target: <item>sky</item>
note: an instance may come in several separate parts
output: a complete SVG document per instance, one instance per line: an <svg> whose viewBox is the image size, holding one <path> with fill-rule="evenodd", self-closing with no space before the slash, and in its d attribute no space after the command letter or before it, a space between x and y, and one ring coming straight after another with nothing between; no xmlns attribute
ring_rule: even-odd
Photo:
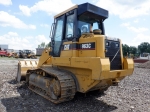
<svg viewBox="0 0 150 112"><path fill-rule="evenodd" d="M142 42L149 42L150 44L150 0L136 0L80 0L0 0L0 44L8 44L10 50L11 49L17 49L15 50L24 49L28 49L35 50L38 46L40 44L43 42L48 43L50 42L49 33L50 33L51 25L52 24L54 20L54 16L59 13L77 4L80 4L88 2L95 5L105 9L109 11L109 17L104 22L106 35L110 37L120 38L121 39L123 44L126 44L130 46L137 46Z"/></svg>

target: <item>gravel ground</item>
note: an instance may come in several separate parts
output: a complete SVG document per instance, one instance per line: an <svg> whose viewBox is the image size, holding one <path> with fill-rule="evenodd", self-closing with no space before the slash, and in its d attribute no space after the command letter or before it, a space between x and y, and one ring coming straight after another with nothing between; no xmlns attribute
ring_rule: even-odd
<svg viewBox="0 0 150 112"><path fill-rule="evenodd" d="M113 86L109 87L106 91L102 92L103 91L96 91L85 94L78 93L76 94L74 99L70 101L66 102L56 105L36 94L30 91L24 83L25 82L19 83L15 82L15 78L17 70L17 60L0 60L0 112L111 112L150 112L150 69L140 68L135 67L133 75L130 76L121 81L118 86Z"/></svg>
<svg viewBox="0 0 150 112"><path fill-rule="evenodd" d="M145 68L150 69L150 61L148 61L144 63L138 65L137 67L141 68Z"/></svg>

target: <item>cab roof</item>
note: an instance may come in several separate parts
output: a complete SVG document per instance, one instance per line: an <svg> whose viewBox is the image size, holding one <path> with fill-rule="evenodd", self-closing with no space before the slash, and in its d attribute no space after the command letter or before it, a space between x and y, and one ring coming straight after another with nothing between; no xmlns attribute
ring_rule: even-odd
<svg viewBox="0 0 150 112"><path fill-rule="evenodd" d="M96 6L89 3L83 3L85 4L76 5L60 13L55 16L54 17L54 18L58 18L59 16L63 15L68 12L72 10L77 9L77 16L79 16L83 14L87 14L91 16L95 16L96 18L103 19L104 20L108 18L108 11L99 7Z"/></svg>

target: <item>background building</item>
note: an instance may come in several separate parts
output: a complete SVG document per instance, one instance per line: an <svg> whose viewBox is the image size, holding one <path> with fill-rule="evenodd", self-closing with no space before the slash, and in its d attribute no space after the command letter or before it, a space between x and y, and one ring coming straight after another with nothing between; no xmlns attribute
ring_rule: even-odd
<svg viewBox="0 0 150 112"><path fill-rule="evenodd" d="M1 50L8 49L8 45L4 44L0 44L0 48L3 49Z"/></svg>
<svg viewBox="0 0 150 112"><path fill-rule="evenodd" d="M36 48L36 54L37 56L41 56L43 51L45 48Z"/></svg>

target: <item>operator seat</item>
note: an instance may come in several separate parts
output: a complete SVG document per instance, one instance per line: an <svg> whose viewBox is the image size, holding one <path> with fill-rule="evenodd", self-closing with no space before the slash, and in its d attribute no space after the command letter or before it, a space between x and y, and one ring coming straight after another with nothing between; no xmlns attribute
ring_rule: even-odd
<svg viewBox="0 0 150 112"><path fill-rule="evenodd" d="M93 32L95 35L101 35L102 31L101 29L94 29Z"/></svg>

